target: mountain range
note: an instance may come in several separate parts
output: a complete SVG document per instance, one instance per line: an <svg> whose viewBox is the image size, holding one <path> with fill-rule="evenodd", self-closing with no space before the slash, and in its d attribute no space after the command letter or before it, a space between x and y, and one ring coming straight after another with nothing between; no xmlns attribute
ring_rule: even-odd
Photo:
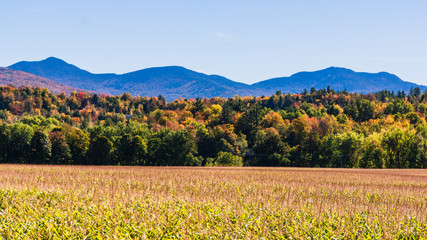
<svg viewBox="0 0 427 240"><path fill-rule="evenodd" d="M218 75L209 75L197 72L178 66L172 66L148 68L124 74L109 73L105 74L95 74L79 68L58 58L51 57L44 60L31 62L23 61L2 69L16 70L27 73L33 78L32 82L19 85L33 85L38 77L41 82L53 81L59 85L51 83L43 85L54 92L62 87L64 92L68 92L72 89L84 89L88 91L117 95L127 92L135 96L155 96L162 95L169 101L179 98L214 97L231 97L235 95L245 96L252 95L256 96L265 95L270 95L280 90L284 93L299 93L312 87L318 89L330 87L335 90L346 90L350 92L367 93L386 89L392 91L402 90L407 91L411 88L419 87L424 91L427 87L404 81L395 75L386 72L372 73L355 72L349 69L334 67L312 72L300 72L287 77L274 78L258 82L251 85L234 81ZM9 82L18 86L13 80L9 76ZM3 75L0 71L0 80Z"/></svg>

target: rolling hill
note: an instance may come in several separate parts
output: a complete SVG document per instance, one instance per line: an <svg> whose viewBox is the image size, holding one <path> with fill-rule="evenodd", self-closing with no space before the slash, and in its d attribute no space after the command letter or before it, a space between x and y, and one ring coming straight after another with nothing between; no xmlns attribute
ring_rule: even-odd
<svg viewBox="0 0 427 240"><path fill-rule="evenodd" d="M36 75L21 71L7 68L0 67L0 85L4 86L5 85L9 85L11 84L17 87L23 86L27 86L40 87L49 89L53 93L59 93L63 92L69 95L73 91L82 92L95 93L93 91L89 91L81 89L74 88L42 77Z"/></svg>
<svg viewBox="0 0 427 240"><path fill-rule="evenodd" d="M38 76L50 79L59 83L71 86L77 88L86 89L98 92L109 94L119 94L115 92L111 92L111 89L104 87L104 83L110 79L114 79L116 76L116 74L93 74L87 71L81 69L60 59L52 57L46 59L41 61L25 61L19 62L8 67L9 68L26 72L34 74Z"/></svg>
<svg viewBox="0 0 427 240"><path fill-rule="evenodd" d="M277 90L281 90L285 92L300 93L305 89L310 90L311 86L317 89L327 88L329 86L335 90L343 90L345 89L350 92L365 93L374 92L386 89L392 91L397 91L401 90L408 91L412 88L420 87L424 91L427 87L404 81L395 75L386 72L372 73L356 72L350 69L334 67L332 67L318 71L308 72L301 72L294 74L289 77L285 77L275 78L259 82L252 85L271 94Z"/></svg>
<svg viewBox="0 0 427 240"><path fill-rule="evenodd" d="M280 90L284 93L300 93L305 89L309 90L312 86L317 89L330 87L335 90L346 90L350 92L367 93L386 89L392 91L402 90L407 91L411 88L419 87L424 91L427 87L404 81L395 75L386 72L372 73L355 72L349 69L334 67L312 72L300 72L287 77L281 77L266 80L250 85L233 81L224 77L216 75L209 75L197 72L178 66L172 66L148 68L124 74L109 73L105 74L94 74L54 57L50 57L44 60L31 62L24 61L13 64L9 68L26 72L75 88L85 89L108 94L117 95L128 92L133 95L148 96L155 96L162 95L169 101L177 98L229 97L236 95L244 96L251 95L257 96L264 95L270 95Z"/></svg>
<svg viewBox="0 0 427 240"><path fill-rule="evenodd" d="M57 58L50 57L42 61L34 62L20 62L10 66L10 68L27 72L53 80L63 84L69 85L74 87L87 89L108 94L121 94L125 92L129 92L133 95L150 96L164 95L166 99L171 100L181 97L188 98L201 97L228 97L236 95L252 95L252 88L250 85L239 83L217 75L208 75L190 70L183 67L173 66L149 68L124 74L95 74L88 72Z"/></svg>

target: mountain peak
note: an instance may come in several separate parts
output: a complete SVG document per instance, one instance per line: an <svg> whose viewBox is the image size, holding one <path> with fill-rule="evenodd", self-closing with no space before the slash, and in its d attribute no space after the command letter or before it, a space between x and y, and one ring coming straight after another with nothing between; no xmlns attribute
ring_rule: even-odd
<svg viewBox="0 0 427 240"><path fill-rule="evenodd" d="M332 67L327 68L323 70L319 70L322 71L337 73L354 73L354 71L350 69L341 67L330 66Z"/></svg>
<svg viewBox="0 0 427 240"><path fill-rule="evenodd" d="M40 62L56 62L67 63L63 60L55 57L49 57L45 59Z"/></svg>
<svg viewBox="0 0 427 240"><path fill-rule="evenodd" d="M53 57L49 57L39 62L40 65L43 65L49 68L68 68L79 69L79 68L73 65L68 63L61 59Z"/></svg>
<svg viewBox="0 0 427 240"><path fill-rule="evenodd" d="M56 68L78 68L68 63L61 59L54 57L49 57L45 59L40 61L22 61L14 64L8 67L10 68L23 71L28 70L29 67L33 70L37 69ZM38 72L35 73L30 71L30 73L32 73L38 75Z"/></svg>
<svg viewBox="0 0 427 240"><path fill-rule="evenodd" d="M332 75L349 74L353 74L355 73L353 70L341 67L338 67L332 66L324 69L313 71L304 71L296 73L290 76L291 77L304 77L304 78L308 75L314 75L312 74L319 75Z"/></svg>

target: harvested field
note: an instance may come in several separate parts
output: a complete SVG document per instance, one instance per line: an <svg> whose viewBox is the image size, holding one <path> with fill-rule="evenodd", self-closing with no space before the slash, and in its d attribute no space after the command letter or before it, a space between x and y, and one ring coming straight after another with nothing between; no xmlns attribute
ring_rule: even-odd
<svg viewBox="0 0 427 240"><path fill-rule="evenodd" d="M403 238L427 238L427 170L310 169L296 168L223 168L72 166L12 165L0 165L0 235L5 239L35 238L48 239L124 239L128 238L145 239L171 238L194 239L238 239L339 238L350 239L355 238L380 239Z"/></svg>

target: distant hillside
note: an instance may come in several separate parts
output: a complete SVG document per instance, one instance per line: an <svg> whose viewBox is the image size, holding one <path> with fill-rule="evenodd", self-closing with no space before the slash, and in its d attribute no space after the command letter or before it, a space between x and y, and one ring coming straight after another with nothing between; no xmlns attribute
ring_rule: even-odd
<svg viewBox="0 0 427 240"><path fill-rule="evenodd" d="M125 92L129 92L133 95L150 96L164 95L168 100L173 100L180 97L186 98L205 97L231 97L235 95L251 95L253 88L249 85L232 81L224 77L216 75L208 75L200 73L181 67L176 66L149 68L133 72L120 75L116 74L93 74L77 67L57 58L50 57L42 61L34 62L20 62L10 66L10 68L28 72L40 76L56 81L63 84L109 94L121 94Z"/></svg>
<svg viewBox="0 0 427 240"><path fill-rule="evenodd" d="M71 87L48 79L44 78L25 72L13 69L0 67L0 85L4 86L5 85L9 85L11 84L17 87L23 86L27 86L40 87L49 89L52 93L59 93L63 92L69 95L73 91L85 91L91 93L91 91L88 91Z"/></svg>
<svg viewBox="0 0 427 240"><path fill-rule="evenodd" d="M245 96L252 94L252 89L249 85L232 81L224 77L216 75L208 75L189 70L185 68L176 66L162 67L144 69L139 71L129 73L119 76L116 81L109 85L116 89L123 90L135 94L153 96L162 95L171 100L181 97L187 98L204 97L231 97L235 95Z"/></svg>
<svg viewBox="0 0 427 240"><path fill-rule="evenodd" d="M232 97L236 95L245 96L252 95L256 96L273 94L280 89L284 93L301 93L304 89L308 90L312 87L319 89L330 87L335 90L346 90L350 92L367 93L386 89L393 91L403 90L408 92L410 88L420 87L423 91L427 87L403 81L397 76L385 72L373 73L356 72L349 69L333 67L318 71L310 72L300 72L288 77L273 78L250 85L233 81L224 77L216 75L208 75L177 66L173 66L149 68L125 74L94 74L56 58L51 57L41 61L29 62L24 61L11 65L10 68L27 72L76 88L85 89L108 94L117 95L128 92L135 96L155 96L162 95L169 101L179 98L214 97Z"/></svg>
<svg viewBox="0 0 427 240"><path fill-rule="evenodd" d="M392 91L397 91L401 90L408 91L412 88L420 87L423 91L427 87L404 81L395 75L386 72L372 73L356 72L352 70L343 68L331 67L323 70L310 72L301 72L294 74L289 77L285 77L275 78L259 82L252 85L253 86L264 90L266 94L271 94L275 91L280 90L284 92L300 93L305 89L310 90L311 86L317 89L327 88L329 86L335 90L343 90L345 89L350 92L365 93L375 92L386 89Z"/></svg>
<svg viewBox="0 0 427 240"><path fill-rule="evenodd" d="M23 71L56 81L56 82L67 85L77 88L86 89L98 92L109 94L120 94L122 93L112 91L108 88L104 87L104 83L110 79L114 79L116 76L116 74L93 74L87 71L81 69L58 58L51 57L44 60L31 62L29 61L22 61L12 65L8 67L10 68Z"/></svg>

